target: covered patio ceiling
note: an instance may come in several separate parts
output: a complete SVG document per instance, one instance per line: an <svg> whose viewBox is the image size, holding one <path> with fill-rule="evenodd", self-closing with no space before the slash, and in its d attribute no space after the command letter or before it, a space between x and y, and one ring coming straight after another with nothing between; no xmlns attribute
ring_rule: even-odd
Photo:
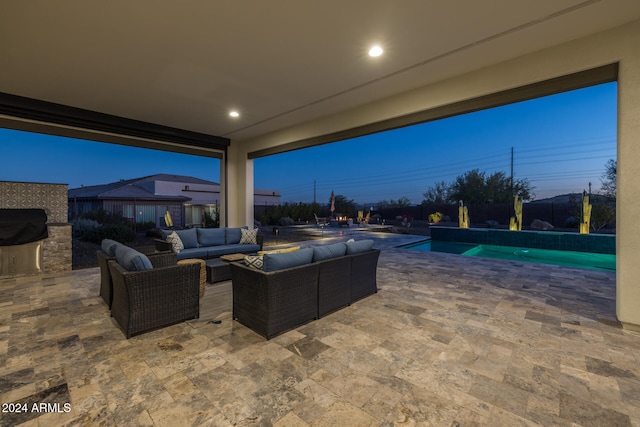
<svg viewBox="0 0 640 427"><path fill-rule="evenodd" d="M547 0L525 1L500 0L449 2L412 0L401 3L363 0L310 2L293 0L264 2L252 1L122 1L101 3L74 1L51 2L45 0L5 4L0 15L0 108L16 96L219 138L202 138L201 144L237 143L374 102L378 100L624 24L640 18L640 2L633 0ZM0 126L38 130L34 123L16 119L18 109L0 109ZM385 54L376 58L368 57L367 50L376 43L383 47ZM236 119L229 116L231 109L241 113Z"/></svg>

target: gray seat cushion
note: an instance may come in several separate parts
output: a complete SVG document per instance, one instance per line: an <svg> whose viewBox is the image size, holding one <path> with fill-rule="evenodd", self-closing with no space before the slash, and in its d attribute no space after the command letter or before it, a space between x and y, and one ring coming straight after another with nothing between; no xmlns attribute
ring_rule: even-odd
<svg viewBox="0 0 640 427"><path fill-rule="evenodd" d="M230 228L226 228L225 230L226 236L226 244L237 244L240 242L242 233L241 231L243 228L246 229L249 227L234 227Z"/></svg>
<svg viewBox="0 0 640 427"><path fill-rule="evenodd" d="M147 256L132 248L120 244L116 248L116 260L120 266L129 271L140 271L153 269L153 266Z"/></svg>
<svg viewBox="0 0 640 427"><path fill-rule="evenodd" d="M249 253L256 252L260 250L260 246L256 244L257 245L241 244L229 244L222 246L217 246L206 248L208 251L208 257L213 258L218 257L224 255L236 253Z"/></svg>
<svg viewBox="0 0 640 427"><path fill-rule="evenodd" d="M198 244L197 229L193 228L192 229L180 230L175 230L178 235L183 243L185 249L192 248L197 248Z"/></svg>
<svg viewBox="0 0 640 427"><path fill-rule="evenodd" d="M346 244L342 242L333 244L320 246L313 246L313 262L325 260L345 255L347 248Z"/></svg>
<svg viewBox="0 0 640 427"><path fill-rule="evenodd" d="M206 247L213 246L224 245L226 241L225 238L226 233L224 228L197 228L197 236L198 242L200 247Z"/></svg>
<svg viewBox="0 0 640 427"><path fill-rule="evenodd" d="M267 272L275 271L311 263L313 256L313 248L305 248L294 252L285 253L267 254L263 255L263 270Z"/></svg>
<svg viewBox="0 0 640 427"><path fill-rule="evenodd" d="M207 259L208 249L210 248L204 247L199 248L194 248L184 249L177 254L177 260L180 260L192 258Z"/></svg>

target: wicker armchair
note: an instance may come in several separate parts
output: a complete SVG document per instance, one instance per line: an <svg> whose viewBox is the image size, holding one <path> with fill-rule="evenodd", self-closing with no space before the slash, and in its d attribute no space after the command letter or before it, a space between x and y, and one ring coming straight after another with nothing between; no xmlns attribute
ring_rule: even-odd
<svg viewBox="0 0 640 427"><path fill-rule="evenodd" d="M115 257L110 256L99 248L96 253L101 276L100 289L100 295L111 310L113 295L113 286L112 279L108 263L111 259L115 261ZM175 265L177 261L174 253L169 252L157 253L152 253L155 248L151 248L151 251L141 251L148 256L154 268Z"/></svg>
<svg viewBox="0 0 640 427"><path fill-rule="evenodd" d="M113 283L113 299L111 313L127 338L156 329L199 317L199 298L200 264L176 264L174 259L174 265L159 267L154 266L153 270L135 271L127 271L114 260L108 261Z"/></svg>
<svg viewBox="0 0 640 427"><path fill-rule="evenodd" d="M235 262L230 264L233 281L233 318L268 339L276 335L301 325L316 318L318 308L317 303L318 277L319 267L316 263L273 272L264 272Z"/></svg>

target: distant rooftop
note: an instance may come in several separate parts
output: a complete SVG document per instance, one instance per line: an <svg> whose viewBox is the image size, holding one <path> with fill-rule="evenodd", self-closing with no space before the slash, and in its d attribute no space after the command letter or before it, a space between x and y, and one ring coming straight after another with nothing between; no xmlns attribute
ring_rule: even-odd
<svg viewBox="0 0 640 427"><path fill-rule="evenodd" d="M156 174L148 176L126 180L122 180L110 183L90 186L85 186L68 190L68 198L157 198L158 196L149 191L140 184L157 181L211 185L220 185L217 183L189 176L166 174ZM190 200L190 198L182 196L162 196L163 199Z"/></svg>

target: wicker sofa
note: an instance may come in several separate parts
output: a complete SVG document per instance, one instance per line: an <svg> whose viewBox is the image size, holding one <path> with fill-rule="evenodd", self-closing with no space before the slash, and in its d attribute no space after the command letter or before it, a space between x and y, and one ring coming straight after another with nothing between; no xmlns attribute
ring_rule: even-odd
<svg viewBox="0 0 640 427"><path fill-rule="evenodd" d="M239 262L231 264L231 269L233 288L233 318L268 339L348 305L364 297L377 292L376 271L380 250L372 248L355 253L327 257L317 256L318 252L326 251L327 247L312 247L298 251L300 258L307 257L310 262L300 262L300 265L269 271L260 270ZM293 256L289 254L264 255L264 264L276 257ZM310 257L305 251L315 251Z"/></svg>
<svg viewBox="0 0 640 427"><path fill-rule="evenodd" d="M238 253L253 253L262 250L263 242L263 236L259 234L255 234L255 243L242 243L243 234L249 231L247 227L224 228L194 228L182 230L161 230L162 239L155 239L156 249L162 251L175 250L167 239L172 232L176 233L184 248L177 252L177 259L179 260L191 258L206 259L218 258L223 255Z"/></svg>

